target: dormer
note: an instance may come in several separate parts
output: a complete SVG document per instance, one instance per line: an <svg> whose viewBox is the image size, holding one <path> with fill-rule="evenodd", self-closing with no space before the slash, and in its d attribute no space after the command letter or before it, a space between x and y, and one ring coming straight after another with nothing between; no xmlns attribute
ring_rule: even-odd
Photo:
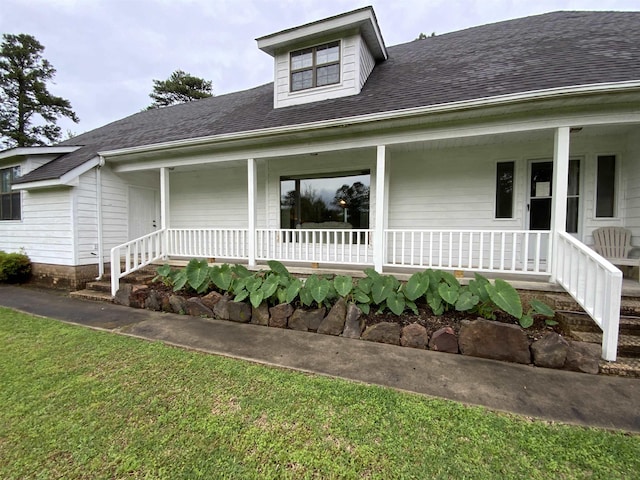
<svg viewBox="0 0 640 480"><path fill-rule="evenodd" d="M360 9L258 38L258 47L274 58L274 108L278 108L359 94L376 63L387 59L387 51L372 7L365 7Z"/></svg>

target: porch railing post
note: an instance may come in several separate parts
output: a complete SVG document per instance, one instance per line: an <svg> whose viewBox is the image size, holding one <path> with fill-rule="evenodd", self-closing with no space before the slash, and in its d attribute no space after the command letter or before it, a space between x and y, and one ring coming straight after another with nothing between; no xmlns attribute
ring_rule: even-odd
<svg viewBox="0 0 640 480"><path fill-rule="evenodd" d="M247 160L248 194L248 230L247 234L248 264L251 268L256 265L256 200L257 185L256 164L255 159L251 158Z"/></svg>
<svg viewBox="0 0 640 480"><path fill-rule="evenodd" d="M558 254L558 232L566 232L566 216L568 185L569 157L570 131L570 127L560 127L555 130L554 145L552 196L551 227L551 240L552 244L551 253L551 281L555 283L557 270Z"/></svg>
<svg viewBox="0 0 640 480"><path fill-rule="evenodd" d="M387 205L388 207L387 194L388 185L387 170L386 145L379 145L377 149L376 176L376 191L375 196L376 200L375 211L375 223L373 239L373 255L374 267L376 271L382 272L385 258L385 233L387 217Z"/></svg>

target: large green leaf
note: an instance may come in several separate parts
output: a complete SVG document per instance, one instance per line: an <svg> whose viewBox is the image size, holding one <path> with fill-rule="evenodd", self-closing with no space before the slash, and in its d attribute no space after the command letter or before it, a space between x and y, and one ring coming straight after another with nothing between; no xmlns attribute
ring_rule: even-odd
<svg viewBox="0 0 640 480"><path fill-rule="evenodd" d="M302 287L302 283L299 279L295 278L290 283L286 290L285 301L287 303L292 303L298 295Z"/></svg>
<svg viewBox="0 0 640 480"><path fill-rule="evenodd" d="M455 304L458 298L459 294L459 287L454 286L447 283L440 283L438 287L438 292L441 298L447 303L451 305Z"/></svg>
<svg viewBox="0 0 640 480"><path fill-rule="evenodd" d="M373 280L375 280L382 276L380 274L380 273L371 268L365 268L364 271L365 275Z"/></svg>
<svg viewBox="0 0 640 480"><path fill-rule="evenodd" d="M496 305L507 313L519 319L522 317L522 306L520 297L515 289L507 282L501 279L496 279L493 285L489 285L487 288L490 298Z"/></svg>
<svg viewBox="0 0 640 480"><path fill-rule="evenodd" d="M305 289L307 289L316 303L320 304L326 299L329 292L329 281L323 278L322 279L315 275L312 275L306 280L305 285Z"/></svg>
<svg viewBox="0 0 640 480"><path fill-rule="evenodd" d="M442 315L444 312L444 305L442 299L439 295L429 295L427 298L428 303L432 311L436 315Z"/></svg>
<svg viewBox="0 0 640 480"><path fill-rule="evenodd" d="M413 274L407 282L404 289L404 294L408 300L412 301L416 300L425 294L429 286L429 276L423 272L418 272Z"/></svg>
<svg viewBox="0 0 640 480"><path fill-rule="evenodd" d="M310 291L305 284L300 290L299 292L299 296L301 303L305 306L310 306L313 302L313 298Z"/></svg>
<svg viewBox="0 0 640 480"><path fill-rule="evenodd" d="M267 262L267 263L269 267L273 272L286 277L290 276L290 272L287 269L282 263L275 260L271 260Z"/></svg>
<svg viewBox="0 0 640 480"><path fill-rule="evenodd" d="M250 293L250 301L252 305L254 308L258 308L262 302L265 297L262 289L260 289Z"/></svg>
<svg viewBox="0 0 640 480"><path fill-rule="evenodd" d="M262 283L260 290L263 294L263 298L266 299L270 298L276 291L279 285L279 280L278 275L269 275Z"/></svg>
<svg viewBox="0 0 640 480"><path fill-rule="evenodd" d="M211 279L216 286L216 287L225 292L228 291L233 277L230 266L228 264L224 264L221 266L215 266L209 270L209 274Z"/></svg>
<svg viewBox="0 0 640 480"><path fill-rule="evenodd" d="M367 303L362 304L358 303L357 306L363 313L363 314L368 315L370 312L370 305Z"/></svg>
<svg viewBox="0 0 640 480"><path fill-rule="evenodd" d="M519 317L519 323L522 328L528 328L532 326L534 322L533 318L528 314L524 314L520 319Z"/></svg>
<svg viewBox="0 0 640 480"><path fill-rule="evenodd" d="M367 303L367 304L371 302L371 300L369 296L358 288L354 291L354 298L356 302L361 303Z"/></svg>
<svg viewBox="0 0 640 480"><path fill-rule="evenodd" d="M475 275L475 279L470 281L468 285L470 291L475 295L479 297L481 302L485 302L489 299L489 295L486 287L490 284L489 280L485 277L477 273Z"/></svg>
<svg viewBox="0 0 640 480"><path fill-rule="evenodd" d="M357 285L358 289L359 289L366 294L370 294L371 292L371 287L373 283L373 279L368 277L360 279L359 278Z"/></svg>
<svg viewBox="0 0 640 480"><path fill-rule="evenodd" d="M182 270L177 271L174 277L173 282L174 287L173 289L174 291L178 291L182 289L187 284L188 280L187 274L185 269L180 269Z"/></svg>
<svg viewBox="0 0 640 480"><path fill-rule="evenodd" d="M460 284L456 277L452 274L448 272L442 271L440 273L441 277L449 286L454 287L460 288Z"/></svg>
<svg viewBox="0 0 640 480"><path fill-rule="evenodd" d="M375 279L372 285L371 289L373 301L374 303L379 305L383 303L392 292L393 291L392 286L384 277L380 276Z"/></svg>
<svg viewBox="0 0 640 480"><path fill-rule="evenodd" d="M335 277L333 284L338 295L345 297L350 294L353 287L353 283L352 278L348 276L339 275Z"/></svg>
<svg viewBox="0 0 640 480"><path fill-rule="evenodd" d="M400 292L393 292L388 295L386 301L387 305L390 310L396 315L401 315L405 308L405 299L404 295Z"/></svg>
<svg viewBox="0 0 640 480"><path fill-rule="evenodd" d="M248 277L252 275L252 271L251 273L245 266L239 264L235 264L231 269L232 271L237 277L242 278Z"/></svg>
<svg viewBox="0 0 640 480"><path fill-rule="evenodd" d="M194 290L201 293L208 287L209 279L209 269L207 261L204 259L200 260L192 259L185 268L189 286Z"/></svg>
<svg viewBox="0 0 640 480"><path fill-rule="evenodd" d="M555 315L555 311L550 307L546 304L541 301L536 299L532 299L529 303L531 307L536 314L542 315L548 317L552 317Z"/></svg>
<svg viewBox="0 0 640 480"><path fill-rule="evenodd" d="M250 292L252 292L256 291L262 286L263 280L261 277L255 276L251 276L253 277L247 277L243 280L247 290Z"/></svg>
<svg viewBox="0 0 640 480"><path fill-rule="evenodd" d="M241 289L236 292L234 299L235 302L241 302L245 300L250 294L246 289Z"/></svg>
<svg viewBox="0 0 640 480"><path fill-rule="evenodd" d="M456 302L455 307L456 311L468 311L477 305L479 301L479 297L475 295L468 290L463 290L460 294Z"/></svg>

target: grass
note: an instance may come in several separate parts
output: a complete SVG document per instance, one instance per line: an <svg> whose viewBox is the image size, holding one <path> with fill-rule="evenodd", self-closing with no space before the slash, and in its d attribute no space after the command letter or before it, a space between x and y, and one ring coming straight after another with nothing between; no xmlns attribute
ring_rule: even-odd
<svg viewBox="0 0 640 480"><path fill-rule="evenodd" d="M640 436L541 422L388 389L276 369L76 327L0 308L0 479L199 478L381 478L483 478L634 478L640 470Z"/></svg>

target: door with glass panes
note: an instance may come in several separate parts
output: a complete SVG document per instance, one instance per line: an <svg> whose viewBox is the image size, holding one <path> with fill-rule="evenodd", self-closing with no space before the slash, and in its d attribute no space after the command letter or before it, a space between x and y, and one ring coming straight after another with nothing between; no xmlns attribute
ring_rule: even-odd
<svg viewBox="0 0 640 480"><path fill-rule="evenodd" d="M549 230L551 225L551 213L553 193L553 161L531 161L529 167L529 181L527 211L527 226L529 230ZM577 237L579 232L580 210L580 159L570 159L569 168L567 198L567 208L566 231ZM540 247L545 259L548 246L546 240Z"/></svg>

